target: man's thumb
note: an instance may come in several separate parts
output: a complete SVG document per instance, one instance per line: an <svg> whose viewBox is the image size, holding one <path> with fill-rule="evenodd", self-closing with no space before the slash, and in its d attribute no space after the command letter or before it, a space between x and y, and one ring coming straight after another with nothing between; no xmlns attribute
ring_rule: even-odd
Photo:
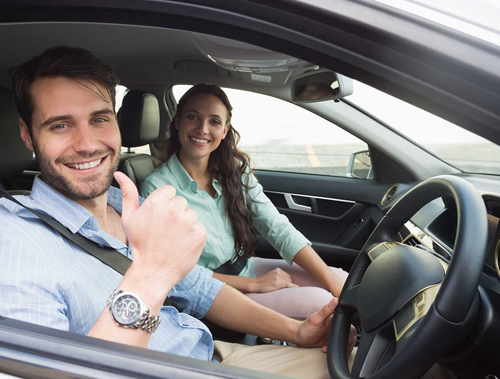
<svg viewBox="0 0 500 379"><path fill-rule="evenodd" d="M121 172L115 172L114 177L117 181L119 183L122 194L122 217L126 217L132 213L139 208L139 197L137 189L135 185L129 177Z"/></svg>
<svg viewBox="0 0 500 379"><path fill-rule="evenodd" d="M322 318L326 320L327 318L333 314L333 310L334 311L338 304L338 299L334 297L333 297L331 301L322 308L319 313L321 314Z"/></svg>

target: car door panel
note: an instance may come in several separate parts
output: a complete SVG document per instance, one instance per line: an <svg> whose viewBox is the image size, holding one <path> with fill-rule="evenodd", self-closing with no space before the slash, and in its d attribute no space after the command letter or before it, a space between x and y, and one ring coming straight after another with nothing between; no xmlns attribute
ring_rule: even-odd
<svg viewBox="0 0 500 379"><path fill-rule="evenodd" d="M256 175L263 187L266 194L277 208L279 212L285 215L295 227L303 233L312 243L314 248L318 253L328 264L349 269L356 257L358 252L376 225L385 214L378 205L388 186L378 184L371 180L358 180L360 179L267 171L256 171ZM259 236L258 256L277 258L277 253L269 243Z"/></svg>

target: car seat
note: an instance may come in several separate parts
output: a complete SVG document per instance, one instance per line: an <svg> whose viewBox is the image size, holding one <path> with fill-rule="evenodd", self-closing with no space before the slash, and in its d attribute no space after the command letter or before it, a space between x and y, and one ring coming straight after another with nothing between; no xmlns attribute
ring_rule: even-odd
<svg viewBox="0 0 500 379"><path fill-rule="evenodd" d="M12 179L12 176L21 174L33 163L33 153L25 147L20 137L19 124L19 116L16 109L12 93L9 89L0 86L0 186L12 194L29 194L30 191L17 189L18 187Z"/></svg>
<svg viewBox="0 0 500 379"><path fill-rule="evenodd" d="M148 154L139 154L131 151L131 148L143 146L153 142L159 137L160 123L160 114L158 101L155 95L139 90L131 90L125 96L120 110L118 114L118 122L120 129L122 140L122 146L128 148L127 152L121 154L119 167L118 170L126 174L138 186L139 182L163 162Z"/></svg>

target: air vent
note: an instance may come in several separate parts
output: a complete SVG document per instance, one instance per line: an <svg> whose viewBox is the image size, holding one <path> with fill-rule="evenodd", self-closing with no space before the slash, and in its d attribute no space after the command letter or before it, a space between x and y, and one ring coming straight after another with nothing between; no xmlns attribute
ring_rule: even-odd
<svg viewBox="0 0 500 379"><path fill-rule="evenodd" d="M422 243L417 237L412 234L411 234L402 242L407 245L417 247L415 246L422 245Z"/></svg>
<svg viewBox="0 0 500 379"><path fill-rule="evenodd" d="M387 191L383 198L381 202L381 205L384 206L390 203L394 197L397 192L398 188L398 186L399 185L395 184Z"/></svg>

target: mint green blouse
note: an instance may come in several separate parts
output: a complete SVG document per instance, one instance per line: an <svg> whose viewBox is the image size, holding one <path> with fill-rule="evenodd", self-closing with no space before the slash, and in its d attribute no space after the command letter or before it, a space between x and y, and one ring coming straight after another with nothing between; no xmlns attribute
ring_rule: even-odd
<svg viewBox="0 0 500 379"><path fill-rule="evenodd" d="M192 179L182 166L176 154L173 154L169 160L147 176L139 185L141 196L146 197L159 187L165 185L171 185L175 187L178 195L183 197L188 201L189 207L198 214L198 219L205 227L207 231L207 241L198 264L205 268L208 275L213 275L213 270L235 256L234 237L231 224L225 212L224 199L219 182L213 178L213 184L216 192L213 198L206 191L198 189L198 183ZM311 243L291 224L285 216L280 214L266 195L254 175L250 175L250 188L246 201L255 228L279 253L284 260L291 264L294 257L302 248ZM251 257L239 276L255 277L254 261Z"/></svg>

